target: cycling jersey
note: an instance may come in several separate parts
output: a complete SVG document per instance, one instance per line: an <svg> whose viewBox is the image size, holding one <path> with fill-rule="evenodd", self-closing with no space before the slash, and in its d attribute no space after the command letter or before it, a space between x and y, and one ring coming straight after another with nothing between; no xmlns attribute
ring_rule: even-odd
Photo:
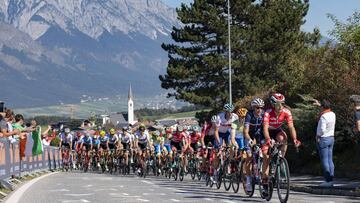
<svg viewBox="0 0 360 203"><path fill-rule="evenodd" d="M202 129L201 134L202 137L210 136L214 136L215 134L215 126L210 123L206 124L205 124Z"/></svg>
<svg viewBox="0 0 360 203"><path fill-rule="evenodd" d="M118 140L118 136L115 134L113 135L109 135L109 144L114 145Z"/></svg>
<svg viewBox="0 0 360 203"><path fill-rule="evenodd" d="M279 116L276 115L276 110L273 108L266 110L265 114L264 115L264 119L263 123L265 124L269 124L269 129L271 130L280 129L284 122L285 121L289 124L293 123L293 120L291 112L287 108L283 107L280 112Z"/></svg>
<svg viewBox="0 0 360 203"><path fill-rule="evenodd" d="M191 133L190 136L191 143L193 143L193 144L198 142L201 137L201 134L199 133Z"/></svg>
<svg viewBox="0 0 360 203"><path fill-rule="evenodd" d="M252 139L256 139L258 143L264 138L263 133L263 119L264 113L260 113L262 114L258 117L255 116L254 110L247 112L245 119L245 122L244 127L248 129L249 129L249 134L251 138Z"/></svg>
<svg viewBox="0 0 360 203"><path fill-rule="evenodd" d="M238 120L238 116L234 113L231 113L231 116L229 120L228 121L225 117L226 113L224 112L221 113L217 115L217 119L215 123L219 130L219 133L227 133L234 129L234 126L232 125L234 121Z"/></svg>
<svg viewBox="0 0 360 203"><path fill-rule="evenodd" d="M172 137L172 142L173 142L177 143L182 142L183 138L184 139L186 140L188 137L187 133L185 132L175 132Z"/></svg>
<svg viewBox="0 0 360 203"><path fill-rule="evenodd" d="M93 145L97 145L100 144L100 141L98 137L96 138L92 138L93 141L92 142Z"/></svg>
<svg viewBox="0 0 360 203"><path fill-rule="evenodd" d="M132 143L132 139L130 134L128 133L123 133L123 135L122 133L120 137L121 143L126 144L130 144L131 141Z"/></svg>
<svg viewBox="0 0 360 203"><path fill-rule="evenodd" d="M67 143L68 145L71 141L72 142L73 137L71 133L70 133L66 135L66 133L62 133L60 134L60 138L62 142L63 143Z"/></svg>
<svg viewBox="0 0 360 203"><path fill-rule="evenodd" d="M154 145L158 145L162 142L164 142L165 138L164 137L152 135L151 138L152 142Z"/></svg>
<svg viewBox="0 0 360 203"><path fill-rule="evenodd" d="M93 141L92 137L88 136L90 137L83 136L85 137L82 137L81 142L82 144L89 145L93 143Z"/></svg>
<svg viewBox="0 0 360 203"><path fill-rule="evenodd" d="M102 145L106 145L107 141L108 143L109 137L107 136L103 136L105 137L99 137L100 144Z"/></svg>
<svg viewBox="0 0 360 203"><path fill-rule="evenodd" d="M147 130L146 129L143 133L143 134L139 131L138 130L135 134L135 136L138 141L138 143L143 144L147 143L149 139L149 134Z"/></svg>

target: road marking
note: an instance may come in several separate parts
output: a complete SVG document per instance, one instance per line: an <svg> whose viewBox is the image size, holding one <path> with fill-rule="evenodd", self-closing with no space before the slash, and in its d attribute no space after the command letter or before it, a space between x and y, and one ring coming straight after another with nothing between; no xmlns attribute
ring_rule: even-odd
<svg viewBox="0 0 360 203"><path fill-rule="evenodd" d="M122 188L125 186L121 185L118 187Z"/></svg>
<svg viewBox="0 0 360 203"><path fill-rule="evenodd" d="M92 187L94 185L85 185L87 186L82 186L86 188L88 187Z"/></svg>
<svg viewBox="0 0 360 203"><path fill-rule="evenodd" d="M222 202L229 203L236 203L234 201L228 200L221 200Z"/></svg>
<svg viewBox="0 0 360 203"><path fill-rule="evenodd" d="M58 173L60 172L53 172L55 173L50 173L39 177L32 180L27 183L26 183L12 193L6 201L6 203L15 203L19 202L19 201L24 193L25 193L28 188L29 188L38 181L51 175L53 175Z"/></svg>
<svg viewBox="0 0 360 203"><path fill-rule="evenodd" d="M163 196L167 195L165 193L160 193L159 195Z"/></svg>
<svg viewBox="0 0 360 203"><path fill-rule="evenodd" d="M208 198L204 198L204 200L209 201L215 201L212 199Z"/></svg>
<svg viewBox="0 0 360 203"><path fill-rule="evenodd" d="M153 189L149 189L149 191L156 191Z"/></svg>
<svg viewBox="0 0 360 203"><path fill-rule="evenodd" d="M69 192L69 190L62 188L63 189L59 189L47 190L50 192Z"/></svg>
<svg viewBox="0 0 360 203"><path fill-rule="evenodd" d="M116 193L109 193L110 196L113 196L123 198L140 198L140 196L133 196L123 195Z"/></svg>
<svg viewBox="0 0 360 203"><path fill-rule="evenodd" d="M149 195L149 193L143 193L143 195Z"/></svg>
<svg viewBox="0 0 360 203"><path fill-rule="evenodd" d="M66 203L77 202L82 202L87 203L91 202L85 199L81 199L79 200L63 200L62 203Z"/></svg>
<svg viewBox="0 0 360 203"><path fill-rule="evenodd" d="M180 202L180 200L174 199L170 199L171 201L176 202Z"/></svg>
<svg viewBox="0 0 360 203"><path fill-rule="evenodd" d="M125 193L121 193L125 196L129 196L129 194Z"/></svg>
<svg viewBox="0 0 360 203"><path fill-rule="evenodd" d="M85 194L65 194L63 195L70 196L75 196L73 197L82 196L87 196L92 195L94 194L87 193Z"/></svg>
<svg viewBox="0 0 360 203"><path fill-rule="evenodd" d="M141 181L148 184L154 185L154 183L144 180Z"/></svg>
<svg viewBox="0 0 360 203"><path fill-rule="evenodd" d="M150 200L144 199L137 198L139 199L136 200L144 202L148 202Z"/></svg>

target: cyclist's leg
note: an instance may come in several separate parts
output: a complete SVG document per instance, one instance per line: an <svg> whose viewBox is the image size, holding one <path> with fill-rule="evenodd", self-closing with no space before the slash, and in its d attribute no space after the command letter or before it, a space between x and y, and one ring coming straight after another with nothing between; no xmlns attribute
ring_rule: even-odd
<svg viewBox="0 0 360 203"><path fill-rule="evenodd" d="M282 153L282 154L284 158L287 151L287 136L284 130L280 129L276 136L276 140L281 143L282 143L282 147L281 145L280 149Z"/></svg>

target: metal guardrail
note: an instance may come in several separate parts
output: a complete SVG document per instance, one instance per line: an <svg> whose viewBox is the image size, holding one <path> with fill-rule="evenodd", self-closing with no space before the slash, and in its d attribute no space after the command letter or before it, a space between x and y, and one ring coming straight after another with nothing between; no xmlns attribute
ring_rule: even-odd
<svg viewBox="0 0 360 203"><path fill-rule="evenodd" d="M12 144L5 138L0 138L0 180L8 179L14 176L21 176L22 173L29 173L33 172L37 170L46 169L52 170L57 168L61 166L61 161L60 151L58 147L44 147L43 153L37 156L27 156L22 159L20 157L20 146L18 142Z"/></svg>

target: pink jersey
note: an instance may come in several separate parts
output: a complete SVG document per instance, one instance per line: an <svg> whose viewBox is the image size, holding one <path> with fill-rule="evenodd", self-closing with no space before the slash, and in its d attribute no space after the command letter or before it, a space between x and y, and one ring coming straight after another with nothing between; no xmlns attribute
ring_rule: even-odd
<svg viewBox="0 0 360 203"><path fill-rule="evenodd" d="M182 141L183 139L187 140L188 138L188 136L186 132L175 132L172 137L172 141L177 143Z"/></svg>
<svg viewBox="0 0 360 203"><path fill-rule="evenodd" d="M265 124L269 124L269 129L277 129L281 127L283 124L285 120L288 124L293 123L293 120L291 112L286 108L284 106L280 113L278 117L276 114L276 112L274 108L268 109L266 110L264 115L264 119L263 123Z"/></svg>

